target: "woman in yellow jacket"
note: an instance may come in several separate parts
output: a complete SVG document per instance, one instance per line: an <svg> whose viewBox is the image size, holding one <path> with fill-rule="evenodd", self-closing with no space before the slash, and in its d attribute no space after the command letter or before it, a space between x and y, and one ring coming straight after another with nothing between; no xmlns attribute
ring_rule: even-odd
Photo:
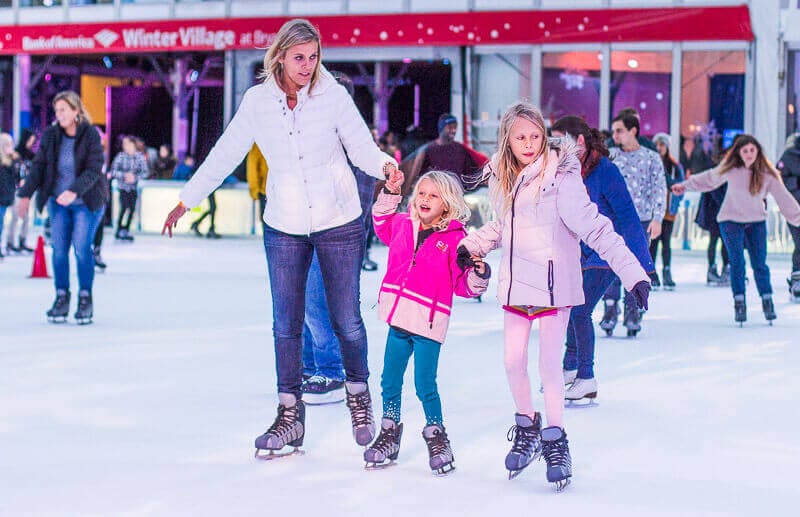
<svg viewBox="0 0 800 517"><path fill-rule="evenodd" d="M246 176L249 188L250 197L255 201L259 201L259 215L263 226L263 215L266 203L266 183L268 172L268 165L263 155L257 145L253 144L247 155L246 162Z"/></svg>

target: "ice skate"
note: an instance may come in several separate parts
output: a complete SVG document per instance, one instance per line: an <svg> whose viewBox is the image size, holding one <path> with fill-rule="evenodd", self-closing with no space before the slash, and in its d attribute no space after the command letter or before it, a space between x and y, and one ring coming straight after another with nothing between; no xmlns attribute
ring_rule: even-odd
<svg viewBox="0 0 800 517"><path fill-rule="evenodd" d="M305 431L305 407L302 400L297 400L292 394L279 393L280 402L277 410L278 414L274 422L267 431L255 439L255 458L262 460L271 460L292 455L301 455L305 452L299 449L303 444ZM283 451L287 447L291 447L291 450ZM262 455L261 451L268 451Z"/></svg>
<svg viewBox="0 0 800 517"><path fill-rule="evenodd" d="M635 337L641 329L641 313L638 307L633 303L630 304L626 303L625 305L624 326L627 328L627 337Z"/></svg>
<svg viewBox="0 0 800 517"><path fill-rule="evenodd" d="M70 302L70 291L59 289L57 291L56 298L51 308L46 313L49 323L65 323L68 315Z"/></svg>
<svg viewBox="0 0 800 517"><path fill-rule="evenodd" d="M507 435L507 440L513 442L512 448L505 458L505 464L506 468L509 472L509 480L513 479L534 461L540 458L541 454L541 417L540 413L536 412L533 419L526 415L519 414L515 414L515 425L510 428Z"/></svg>
<svg viewBox="0 0 800 517"><path fill-rule="evenodd" d="M95 266L100 272L105 272L107 265L104 261L101 255L101 249L102 248L98 247L93 250L93 254Z"/></svg>
<svg viewBox="0 0 800 517"><path fill-rule="evenodd" d="M730 264L724 265L718 281L718 286L723 287L730 287ZM747 279L745 279L745 283L749 283Z"/></svg>
<svg viewBox="0 0 800 517"><path fill-rule="evenodd" d="M567 402L567 407L592 407L596 405L595 400L597 396L597 382L595 378L585 379L577 378L565 392L565 399Z"/></svg>
<svg viewBox="0 0 800 517"><path fill-rule="evenodd" d="M655 291L660 289L661 285L661 283L658 275L655 271L649 275L652 289L653 290Z"/></svg>
<svg viewBox="0 0 800 517"><path fill-rule="evenodd" d="M734 298L735 322L739 323L739 326L742 327L744 322L747 320L747 313L746 304L745 300L744 295L736 295Z"/></svg>
<svg viewBox="0 0 800 517"><path fill-rule="evenodd" d="M429 425L424 428L422 434L427 446L429 455L429 466L433 474L441 476L448 474L455 469L454 462L454 458L450 442L443 425Z"/></svg>
<svg viewBox="0 0 800 517"><path fill-rule="evenodd" d="M772 326L772 321L776 319L777 317L775 310L773 301L771 296L763 296L762 299L762 309L765 318L770 326Z"/></svg>
<svg viewBox="0 0 800 517"><path fill-rule="evenodd" d="M373 417L371 398L367 383L351 382L346 382L346 404L351 414L352 432L357 445L366 446L375 438L375 423Z"/></svg>
<svg viewBox="0 0 800 517"><path fill-rule="evenodd" d="M673 280L671 274L671 270L669 266L663 267L662 273L664 290L668 291L672 291L675 289L676 285Z"/></svg>
<svg viewBox="0 0 800 517"><path fill-rule="evenodd" d="M400 444L403 430L403 423L397 423L390 419L383 418L380 433L373 443L364 451L365 469L370 470L379 470L394 465L399 453Z"/></svg>
<svg viewBox="0 0 800 517"><path fill-rule="evenodd" d="M789 287L790 301L795 302L800 302L800 271L794 271L791 275L787 282Z"/></svg>
<svg viewBox="0 0 800 517"><path fill-rule="evenodd" d="M712 287L716 287L720 286L720 280L721 278L719 274L717 273L716 264L710 264L707 273L707 278L706 285Z"/></svg>
<svg viewBox="0 0 800 517"><path fill-rule="evenodd" d="M92 296L89 291L81 290L78 296L78 307L74 315L76 322L80 325L92 324L93 315L93 305Z"/></svg>
<svg viewBox="0 0 800 517"><path fill-rule="evenodd" d="M304 402L308 405L318 405L338 403L345 399L345 393L344 382L327 378L319 375L315 375L304 381L302 386Z"/></svg>
<svg viewBox="0 0 800 517"><path fill-rule="evenodd" d="M199 237L203 237L203 235L199 230L198 225L199 227L199 222L193 222L190 226L190 230L194 232L195 236Z"/></svg>
<svg viewBox="0 0 800 517"><path fill-rule="evenodd" d="M20 253L33 253L34 251L35 250L31 248L26 245L26 241L24 238L20 238L19 241L19 246L15 249Z"/></svg>
<svg viewBox="0 0 800 517"><path fill-rule="evenodd" d="M619 309L617 301L609 299L605 301L605 312L601 322L600 323L600 327L605 331L607 336L611 336L618 321Z"/></svg>
<svg viewBox="0 0 800 517"><path fill-rule="evenodd" d="M542 430L542 445L543 455L547 465L546 477L548 482L553 483L556 491L560 492L570 484L572 474L571 461L567 437L563 429L559 427L549 427Z"/></svg>
<svg viewBox="0 0 800 517"><path fill-rule="evenodd" d="M6 250L7 254L16 253L20 253L21 251L19 248L15 247L13 243L9 241L6 246ZM2 253L0 250L0 254Z"/></svg>

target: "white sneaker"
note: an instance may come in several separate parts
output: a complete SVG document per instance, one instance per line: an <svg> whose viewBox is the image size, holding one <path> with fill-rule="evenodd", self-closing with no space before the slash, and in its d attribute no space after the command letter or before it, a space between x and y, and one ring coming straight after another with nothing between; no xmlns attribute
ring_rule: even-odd
<svg viewBox="0 0 800 517"><path fill-rule="evenodd" d="M597 382L595 378L587 379L576 378L570 387L565 391L565 399L570 400L593 399L597 397Z"/></svg>
<svg viewBox="0 0 800 517"><path fill-rule="evenodd" d="M562 370L563 373L564 383L565 386L568 386L574 382L577 376L577 369L575 370Z"/></svg>

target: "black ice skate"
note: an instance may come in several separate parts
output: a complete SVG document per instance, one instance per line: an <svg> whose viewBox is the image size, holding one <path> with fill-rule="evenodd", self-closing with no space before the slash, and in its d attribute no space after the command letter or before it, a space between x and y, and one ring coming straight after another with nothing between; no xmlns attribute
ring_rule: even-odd
<svg viewBox="0 0 800 517"><path fill-rule="evenodd" d="M800 302L800 271L794 271L791 275L787 282L789 287L790 301L795 302Z"/></svg>
<svg viewBox="0 0 800 517"><path fill-rule="evenodd" d="M78 307L74 315L75 320L80 325L92 324L93 309L92 294L88 291L83 290L79 292L78 303Z"/></svg>
<svg viewBox="0 0 800 517"><path fill-rule="evenodd" d="M747 319L747 313L746 304L745 300L744 295L736 295L734 298L735 322L739 323L739 325L741 328L743 324Z"/></svg>
<svg viewBox="0 0 800 517"><path fill-rule="evenodd" d="M403 429L403 423L397 423L390 419L384 418L382 422L380 433L374 442L364 451L365 468L368 470L378 470L393 465L398 456Z"/></svg>
<svg viewBox="0 0 800 517"><path fill-rule="evenodd" d="M730 264L724 265L719 279L718 286L723 287L730 287ZM748 279L745 277L745 283L748 284Z"/></svg>
<svg viewBox="0 0 800 517"><path fill-rule="evenodd" d="M351 420L354 439L358 445L365 446L369 444L375 437L375 423L373 417L370 392L366 383L352 382L346 382L345 384L347 395L346 404L351 414Z"/></svg>
<svg viewBox="0 0 800 517"><path fill-rule="evenodd" d="M54 323L65 323L68 315L70 302L70 291L58 289L56 294L56 298L51 308L46 313L49 322Z"/></svg>
<svg viewBox="0 0 800 517"><path fill-rule="evenodd" d="M655 271L649 275L650 279L651 286L653 290L657 290L661 287L661 283L658 275Z"/></svg>
<svg viewBox="0 0 800 517"><path fill-rule="evenodd" d="M607 336L611 336L617 323L619 314L619 309L617 301L609 299L610 300L605 300L605 312L599 326L605 331Z"/></svg>
<svg viewBox="0 0 800 517"><path fill-rule="evenodd" d="M442 425L429 425L424 428L422 434L427 446L429 455L429 466L433 474L438 475L445 475L455 470L452 448L445 430Z"/></svg>
<svg viewBox="0 0 800 517"><path fill-rule="evenodd" d="M560 492L570 484L572 474L571 463L571 458L569 450L567 437L563 429L559 427L549 427L542 430L542 443L543 455L547 465L546 477L548 482L553 483L556 490Z"/></svg>
<svg viewBox="0 0 800 517"><path fill-rule="evenodd" d="M662 272L664 289L667 291L672 291L675 289L676 285L673 280L671 274L671 270L669 266L663 268Z"/></svg>
<svg viewBox="0 0 800 517"><path fill-rule="evenodd" d="M301 455L305 452L299 449L303 444L305 431L305 407L302 400L296 400L294 396L290 394L279 393L280 403L277 410L278 414L274 422L267 431L255 439L255 458L263 460L271 460L296 454ZM281 450L288 446L293 448L286 453ZM259 454L263 450L268 451L267 454Z"/></svg>
<svg viewBox="0 0 800 517"><path fill-rule="evenodd" d="M95 266L100 272L104 272L107 266L103 259L101 255L101 247L97 247L93 250L93 254Z"/></svg>
<svg viewBox="0 0 800 517"><path fill-rule="evenodd" d="M533 419L525 415L519 413L515 414L515 425L510 428L507 435L507 440L513 442L512 448L505 458L505 466L509 473L509 481L518 475L531 463L541 457L541 418L540 413L536 412Z"/></svg>
<svg viewBox="0 0 800 517"><path fill-rule="evenodd" d="M773 301L771 296L763 296L762 299L762 309L765 318L770 326L772 326L772 321L776 319L777 317L775 310Z"/></svg>
<svg viewBox="0 0 800 517"><path fill-rule="evenodd" d="M627 337L635 337L641 329L641 312L635 303L625 304L624 325L627 330Z"/></svg>
<svg viewBox="0 0 800 517"><path fill-rule="evenodd" d="M720 280L721 278L719 274L717 273L716 264L710 264L707 274L707 286L715 287L720 286Z"/></svg>
<svg viewBox="0 0 800 517"><path fill-rule="evenodd" d="M24 238L20 238L19 241L19 247L15 250L21 253L33 253L35 250L31 248L26 245L26 241Z"/></svg>

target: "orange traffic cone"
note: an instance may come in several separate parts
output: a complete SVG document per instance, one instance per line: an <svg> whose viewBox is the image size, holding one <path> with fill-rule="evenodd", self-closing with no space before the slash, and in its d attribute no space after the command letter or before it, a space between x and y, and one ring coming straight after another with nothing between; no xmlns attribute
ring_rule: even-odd
<svg viewBox="0 0 800 517"><path fill-rule="evenodd" d="M42 236L39 236L34 254L34 259L32 272L29 278L51 278L48 274L44 246L44 240Z"/></svg>

